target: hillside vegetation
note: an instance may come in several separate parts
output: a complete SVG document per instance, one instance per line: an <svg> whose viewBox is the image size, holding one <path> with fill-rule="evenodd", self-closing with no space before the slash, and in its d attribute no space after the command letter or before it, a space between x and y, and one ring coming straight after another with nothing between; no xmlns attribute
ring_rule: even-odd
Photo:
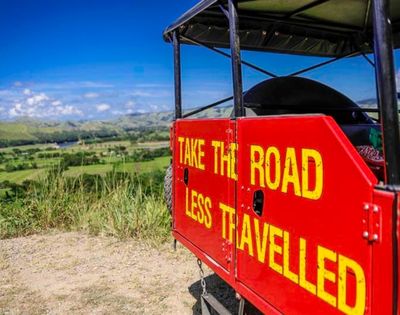
<svg viewBox="0 0 400 315"><path fill-rule="evenodd" d="M0 147L43 143L77 141L83 139L128 138L138 132L147 131L167 131L173 118L173 111L168 112L148 113L126 115L112 120L102 121L53 121L47 122L30 119L21 119L11 122L0 122ZM205 111L194 116L198 118L223 117L228 117L231 111L231 107L222 107Z"/></svg>

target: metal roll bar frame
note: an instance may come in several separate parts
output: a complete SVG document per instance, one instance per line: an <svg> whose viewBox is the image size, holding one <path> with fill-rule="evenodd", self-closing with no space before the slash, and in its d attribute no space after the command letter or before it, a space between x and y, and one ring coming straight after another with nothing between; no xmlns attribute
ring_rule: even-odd
<svg viewBox="0 0 400 315"><path fill-rule="evenodd" d="M177 119L189 117L207 109L217 106L233 99L234 103L234 118L245 116L245 105L243 101L242 64L271 77L279 76L241 59L239 31L239 22L237 0L227 0L227 10L223 5L221 0L220 8L229 21L230 37L230 54L186 36L181 36L178 29L173 32L174 62L175 102L175 118ZM362 56L375 68L378 103L378 110L367 110L371 112L379 112L383 133L383 145L386 164L386 179L385 184L389 186L394 190L400 190L400 134L395 73L391 25L389 18L389 0L372 0L372 12L375 62L371 61L363 51L334 58L290 74L287 76L296 76L327 65L342 59L358 55ZM231 59L231 66L233 81L233 96L225 98L208 105L183 114L182 109L181 66L181 56L180 41L181 37L195 44L206 48ZM327 2L331 0L317 0L288 14L286 19Z"/></svg>

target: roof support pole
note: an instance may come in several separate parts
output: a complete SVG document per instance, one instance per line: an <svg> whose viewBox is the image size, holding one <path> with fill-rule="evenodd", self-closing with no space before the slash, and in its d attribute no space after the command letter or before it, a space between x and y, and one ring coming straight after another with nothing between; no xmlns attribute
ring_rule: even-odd
<svg viewBox="0 0 400 315"><path fill-rule="evenodd" d="M379 110L383 133L383 145L386 168L385 181L387 190L397 191L400 183L400 135L397 98L393 50L392 34L391 23L389 19L389 0L373 0L373 18L374 40L375 66L377 89ZM397 234L398 228L397 201L397 195L396 195L392 211L392 261L393 267L392 314L398 314L398 238Z"/></svg>
<svg viewBox="0 0 400 315"><path fill-rule="evenodd" d="M234 107L235 117L240 117L245 116L245 111L243 101L242 71L241 66L240 42L239 33L239 24L237 10L237 0L228 0L229 21L230 39L231 58L232 64L233 91L234 101Z"/></svg>
<svg viewBox="0 0 400 315"><path fill-rule="evenodd" d="M174 75L175 97L175 119L177 119L182 118L182 99L181 92L181 69L180 44L180 40L178 32L176 29L173 33L173 40L174 62Z"/></svg>
<svg viewBox="0 0 400 315"><path fill-rule="evenodd" d="M392 186L400 185L400 135L397 98L393 49L392 32L389 13L389 0L373 0L373 13L374 45L378 103L383 131L383 146L386 165L386 184Z"/></svg>

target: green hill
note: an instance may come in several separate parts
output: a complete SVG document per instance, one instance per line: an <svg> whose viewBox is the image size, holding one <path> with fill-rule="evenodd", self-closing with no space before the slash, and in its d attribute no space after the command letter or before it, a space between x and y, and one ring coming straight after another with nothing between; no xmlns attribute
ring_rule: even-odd
<svg viewBox="0 0 400 315"><path fill-rule="evenodd" d="M121 116L113 120L101 121L87 121L83 120L77 121L51 121L47 122L26 118L8 122L0 122L0 147L38 143L55 142L75 141L79 139L101 138L110 137L124 136L136 131L151 130L168 130L174 115L172 111L167 112L145 113L140 113ZM229 117L231 111L231 107L220 107L207 110L192 117L201 118L208 118Z"/></svg>

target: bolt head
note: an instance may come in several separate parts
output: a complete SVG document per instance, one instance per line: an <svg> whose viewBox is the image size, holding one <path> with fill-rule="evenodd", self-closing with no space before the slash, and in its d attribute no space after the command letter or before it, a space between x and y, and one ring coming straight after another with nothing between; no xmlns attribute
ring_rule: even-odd
<svg viewBox="0 0 400 315"><path fill-rule="evenodd" d="M375 205L373 208L373 212L376 213L377 213L379 209L378 206Z"/></svg>
<svg viewBox="0 0 400 315"><path fill-rule="evenodd" d="M368 238L369 234L367 231L364 231L362 235L363 235L364 238Z"/></svg>
<svg viewBox="0 0 400 315"><path fill-rule="evenodd" d="M369 205L367 204L365 204L363 208L365 210L369 210Z"/></svg>
<svg viewBox="0 0 400 315"><path fill-rule="evenodd" d="M376 241L377 241L379 237L378 236L377 234L373 234L373 240Z"/></svg>

